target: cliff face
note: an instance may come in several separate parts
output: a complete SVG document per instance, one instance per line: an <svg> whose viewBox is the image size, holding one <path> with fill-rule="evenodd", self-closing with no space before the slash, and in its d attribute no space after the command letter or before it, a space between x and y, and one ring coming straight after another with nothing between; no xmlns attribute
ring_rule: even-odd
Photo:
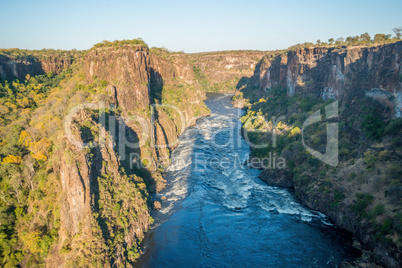
<svg viewBox="0 0 402 268"><path fill-rule="evenodd" d="M90 50L83 60L79 71L82 83L74 86L83 87L100 82L104 87L104 92L109 98L105 107L111 110L104 115L107 119L102 123L97 110L81 110L73 119L71 131L80 143L86 142L86 148L79 148L66 139L66 147L60 158L60 165L57 169L62 184L60 239L49 260L49 265L79 265L88 261L113 264L119 266L128 266L140 253L139 244L152 221L149 212L153 202L148 196L148 192L160 191L164 186L164 181L159 170L169 164L170 151L177 146L177 139L187 126L194 124L196 119L209 113L203 101L206 93L194 82L193 68L186 55L168 53L162 50L153 50L140 46L124 46L117 48L105 47ZM98 145L102 139L99 134L107 132L105 146ZM139 142L139 147L125 146ZM59 253L67 250L66 254ZM89 249L84 248L91 244Z"/></svg>
<svg viewBox="0 0 402 268"><path fill-rule="evenodd" d="M205 79L211 89L217 91L225 91L232 92L248 82L246 78L252 76L256 66L259 61L267 52L259 51L227 51L223 52L210 52L189 54L188 56L194 64L194 67L199 70L200 75Z"/></svg>
<svg viewBox="0 0 402 268"><path fill-rule="evenodd" d="M137 134L141 144L149 141L153 146L141 146L141 153L143 157L152 159L152 168L156 170L158 160L163 167L169 164L169 153L177 144L177 138L187 126L194 124L196 119L209 113L203 102L205 95L194 79L193 67L187 56L183 54L172 54L160 49L150 49L139 46L132 47L128 46L119 48L104 48L91 50L85 58L84 70L86 79L90 81L95 78L105 81L108 85L107 90L115 102L114 105L122 109L123 114L141 118L142 122L127 119L125 124ZM145 126L140 123L147 122ZM158 189L163 186L159 185Z"/></svg>
<svg viewBox="0 0 402 268"><path fill-rule="evenodd" d="M237 92L234 98L235 103L248 105L249 110L243 120L258 129L260 119L283 116L281 128L277 127L278 141L276 146L253 150L253 157L266 157L270 150L285 159L287 166L286 170L268 169L262 171L261 178L269 184L282 187L291 187L303 203L312 208L327 214L338 226L351 232L360 243L363 250L369 257L368 263L377 263L386 267L401 267L401 203L400 191L402 168L402 158L400 138L402 134L401 113L402 75L401 61L402 51L402 41L392 44L364 47L329 48L325 47L306 48L264 57L257 66L254 74L246 88L241 92ZM336 119L321 119L313 124L304 125L314 112L326 110L329 99L339 99ZM322 154L334 152L339 162L332 167L321 162L306 150L307 146ZM326 146L329 142L328 129L329 122L336 122L336 148L329 151ZM262 141L268 144L272 142L269 131L261 124L261 130L267 131L267 135L255 136L253 143L258 144ZM252 119L255 114L257 119Z"/></svg>
<svg viewBox="0 0 402 268"><path fill-rule="evenodd" d="M90 262L98 266L130 266L140 253L139 245L152 220L149 216L153 201L147 193L162 190L165 185L160 170L168 165L170 152L177 144L177 137L198 118L209 113L204 103L205 91L233 91L248 84L257 89L262 97L277 84L287 87L290 95L345 99L359 90L393 108L394 116L398 116L401 106L401 74L400 59L402 42L376 47L329 48L305 48L271 58L272 53L257 61L267 53L250 51L242 52L237 51L193 54L170 53L162 49L150 49L140 45L99 46L78 57L67 54L38 55L19 57L0 55L0 76L6 79L25 78L26 74L34 75L52 72L57 73L74 63L73 72L59 88L60 92L59 101L52 95L38 110L43 112L52 103L68 108L68 98L77 98L77 102L102 100L107 104L103 112L109 120L102 123L99 118L101 110L82 110L74 117L71 131L78 141L87 143L87 147L79 148L66 139L59 142L52 154L57 155L56 160L49 164L60 179L60 226L58 239L52 247L46 261L49 267L60 266L85 266ZM362 241L363 247L376 250L389 265L394 265L400 256L398 249L382 242L377 244L370 221L362 218L349 208L356 203L355 188L361 187L365 192L376 193L376 187L388 179L381 177L389 171L367 173L360 157L356 163L346 162L334 172L333 191L328 187L328 179L317 177L318 169L311 174L307 171L303 175L311 177L311 181L295 180L290 173L263 172L264 179L270 183L294 188L302 201L311 207L327 213L340 226L352 232ZM352 172L370 176L369 182L362 186L360 181L345 181ZM292 154L301 144L287 147L284 154ZM100 132L106 132L104 146L99 145ZM398 152L388 153L390 159L399 159ZM344 193L344 200L333 199L338 192ZM54 109L63 122L64 110ZM124 141L131 143L139 142L139 147L125 146ZM385 203L386 194L384 189L378 199ZM300 110L289 110L288 116L300 114ZM397 211L398 207L387 201L386 205ZM130 167L134 163L146 166L140 168ZM396 191L399 184L385 189ZM392 151L391 145L380 149ZM289 140L296 139L297 132ZM243 99L239 92L236 97ZM60 136L65 133L60 129Z"/></svg>
<svg viewBox="0 0 402 268"><path fill-rule="evenodd" d="M105 128L97 123L97 113L81 111L73 118L72 132L77 141L82 144L92 141L98 145L87 145L83 150L72 145L66 140L67 147L60 159L59 172L62 189L60 219L61 223L60 232L60 240L46 264L50 267L59 266L80 266L85 265L89 262L97 263L112 263L125 266L136 259L139 251L139 244L149 227L151 220L148 205L148 194L145 190L145 185L142 179L121 168L121 163L113 145L114 139ZM98 130L105 133L105 139L102 146L99 145L100 141L94 136L99 135ZM82 132L84 123L98 127L89 132ZM108 251L105 246L109 247Z"/></svg>
<svg viewBox="0 0 402 268"><path fill-rule="evenodd" d="M14 79L12 78L24 79L28 73L33 76L51 72L54 74L59 74L64 68L68 68L73 63L73 57L69 55L63 55L56 53L49 55L32 56L32 55L20 58L12 57L14 56L2 55L0 53L0 78L5 79Z"/></svg>
<svg viewBox="0 0 402 268"><path fill-rule="evenodd" d="M107 81L111 81L116 89L117 104L127 111L133 111L137 109L144 109L150 104L149 89L148 81L149 81L150 72L148 50L140 46L133 48L115 50L112 48L108 48L93 50L90 51L85 60L85 73L89 81L93 77L98 77Z"/></svg>
<svg viewBox="0 0 402 268"><path fill-rule="evenodd" d="M302 48L282 54L271 61L266 56L258 65L252 79L253 85L267 91L277 84L287 87L289 95L298 94L312 94L326 99L333 98L341 99L353 94L358 90L364 90L366 95L382 101L394 109L394 116L400 117L402 106L402 70L401 66L402 42L370 47L326 48L322 47L310 48Z"/></svg>

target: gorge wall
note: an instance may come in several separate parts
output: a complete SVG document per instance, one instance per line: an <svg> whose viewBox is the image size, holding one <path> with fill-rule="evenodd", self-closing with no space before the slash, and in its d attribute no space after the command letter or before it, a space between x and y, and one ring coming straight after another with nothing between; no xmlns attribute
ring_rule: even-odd
<svg viewBox="0 0 402 268"><path fill-rule="evenodd" d="M402 69L401 65L402 41L397 43L367 47L343 47L339 48L315 47L299 48L276 56L272 55L265 56L258 64L252 79L252 84L262 90L268 91L275 85L281 85L287 87L290 95L297 94L312 94L326 99L335 98L339 99L362 90L369 96L381 100L392 108L396 117L401 117L402 101Z"/></svg>
<svg viewBox="0 0 402 268"><path fill-rule="evenodd" d="M1 54L0 52L0 78L5 79L14 79L12 78L24 79L28 73L32 76L48 73L59 74L62 70L71 66L72 62L74 61L75 53L68 51L38 51L33 55L29 51L22 56L17 55ZM21 52L18 49L17 52Z"/></svg>
<svg viewBox="0 0 402 268"><path fill-rule="evenodd" d="M361 103L355 96L373 98L391 109L384 118L399 117L401 108L401 79L402 71L400 63L402 42L378 46L330 48L326 47L304 48L286 52L233 51L190 54L174 53L161 49L116 42L95 47L85 52L71 52L33 53L22 56L0 54L0 75L2 79L23 79L28 75L51 73L57 74L69 68L70 73L63 77L63 82L36 102L34 118L40 129L52 124L61 128L54 132L53 145L48 162L34 162L47 174L54 174L61 190L54 199L59 209L60 224L57 239L49 248L49 254L36 263L54 267L85 265L90 262L95 266L130 266L139 257L141 240L151 224L150 209L158 207L159 200L153 200L150 194L163 189L165 183L161 174L169 164L171 151L177 146L177 137L198 118L208 115L209 111L204 103L206 91L232 92L242 88L244 96L252 101L249 110L262 113L272 105L270 92L276 92L275 85L287 87L288 96L294 104L310 102L312 97L328 100L334 98L344 101L350 100ZM390 267L398 267L400 258L400 246L396 241L399 236L384 232L385 240L378 241L375 234L388 226L378 226L374 221L396 220L400 199L396 194L401 184L395 163L400 166L401 156L399 149L393 148L393 141L382 145L369 140L360 129L353 128L361 122L357 120L346 125L342 131L358 135L347 144L349 150L359 147L341 162L338 168L331 171L328 167L311 168L305 162L316 163L298 151L302 146L297 131L287 139L295 142L277 154L295 157L293 170L281 172L263 171L262 178L270 184L292 187L304 203L329 215L337 225L350 231L361 241L362 247L378 254L373 259ZM70 109L88 101L98 108L80 109L71 119L70 134L84 147L78 147L70 142L62 125ZM386 162L374 164L375 169L367 170L363 154L367 149L374 156L386 155ZM372 201L367 207L367 213L359 214L354 209L360 201L357 193L373 194ZM380 203L385 204L385 212L375 219L364 217ZM43 127L35 113L50 111L47 117L53 120ZM302 108L285 107L289 118L302 114ZM32 232L39 232L49 226L44 226L28 225ZM37 133L30 122L23 125L27 132ZM361 117L360 110L350 112L355 117ZM22 266L29 266L29 262L23 259ZM351 177L368 178L348 181ZM26 211L36 211L33 204ZM325 141L323 137L317 135L316 140ZM31 249L25 254L34 256ZM20 114L28 113L25 108Z"/></svg>
<svg viewBox="0 0 402 268"><path fill-rule="evenodd" d="M248 77L251 77L257 64L263 56L270 52L258 51L224 51L220 52L209 52L188 54L188 56L194 65L198 75L203 79L207 87L211 91L217 91L221 92L224 91L233 92L236 88L238 89L248 82Z"/></svg>
<svg viewBox="0 0 402 268"><path fill-rule="evenodd" d="M400 191L402 182L401 118L402 70L401 64L402 42L372 46L338 47L305 47L285 52L279 52L267 55L259 62L247 86L234 97L234 104L244 104L248 109L248 114L243 118L245 130L249 126L267 133L259 135L250 136L253 142L271 143L270 136L274 130L278 136L277 145L253 150L253 157L266 157L270 151L286 159L287 165L286 170L273 170L269 168L262 171L261 178L271 185L292 188L303 203L330 216L336 225L351 232L361 244L361 249L369 255L367 263L354 265L370 265L374 263L387 267L401 267L401 205ZM306 151L306 145L323 154L331 152L326 151L328 122L337 122L338 131L337 142L339 164L332 167L321 162ZM339 100L339 113L335 119L325 119L305 128L304 123L312 113L323 111L327 104L333 100ZM280 126L273 130L272 122L260 123L272 117L284 116Z"/></svg>

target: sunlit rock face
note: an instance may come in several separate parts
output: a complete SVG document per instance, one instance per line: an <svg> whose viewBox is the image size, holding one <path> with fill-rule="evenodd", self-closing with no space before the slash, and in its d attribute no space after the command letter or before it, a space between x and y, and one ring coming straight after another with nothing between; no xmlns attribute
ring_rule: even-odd
<svg viewBox="0 0 402 268"><path fill-rule="evenodd" d="M322 47L308 48L301 48L279 55L273 60L263 60L258 64L252 80L253 84L263 90L268 90L273 86L278 84L287 87L289 95L298 94L304 95L309 94L320 96L325 100L333 98L342 99L363 90L366 95L377 99L389 106L394 112L394 117L401 117L402 70L401 66L402 42L397 43L368 47L353 47L331 48Z"/></svg>

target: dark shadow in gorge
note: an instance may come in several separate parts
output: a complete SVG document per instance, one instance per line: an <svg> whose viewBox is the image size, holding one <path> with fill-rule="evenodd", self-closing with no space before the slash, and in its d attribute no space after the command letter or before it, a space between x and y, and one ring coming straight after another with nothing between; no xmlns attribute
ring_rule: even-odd
<svg viewBox="0 0 402 268"><path fill-rule="evenodd" d="M149 91L151 104L160 103L161 103L162 99L162 92L164 84L164 80L159 72L152 68L150 68L150 77L149 81L150 85L149 84L150 93Z"/></svg>

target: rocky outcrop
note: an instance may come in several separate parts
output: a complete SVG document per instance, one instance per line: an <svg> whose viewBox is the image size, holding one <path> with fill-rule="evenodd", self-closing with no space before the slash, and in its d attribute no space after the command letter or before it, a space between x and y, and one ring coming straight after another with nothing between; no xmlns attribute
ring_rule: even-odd
<svg viewBox="0 0 402 268"><path fill-rule="evenodd" d="M109 119L102 124L97 111L82 110L74 117L71 131L80 144L86 142L86 147L82 148L66 140L66 147L60 158L60 165L57 169L60 175L62 188L60 241L49 259L49 264L63 266L80 265L80 261L96 261L118 266L127 266L140 255L139 244L152 221L149 214L152 204L157 208L161 205L149 199L148 192L159 191L164 187L164 181L159 170L169 164L170 151L178 145L178 136L198 118L209 113L203 101L205 94L194 81L193 67L185 54L173 55L164 51L150 50L143 46L124 46L118 48L104 47L90 50L81 64L84 75L83 83L90 85L96 82L106 86L104 91L109 95L108 107L111 112L106 115ZM107 132L105 146L99 146L101 132ZM132 144L136 142L140 143L140 148L125 147L126 141ZM97 247L85 250L88 241ZM134 161L145 164L141 167L133 165ZM116 129L110 129L112 119ZM67 251L67 254L59 255L60 251ZM133 174L141 174L141 178Z"/></svg>
<svg viewBox="0 0 402 268"><path fill-rule="evenodd" d="M148 205L148 194L145 190L145 185L142 179L122 169L119 156L114 149L114 138L98 123L93 113L82 110L73 119L72 132L75 139L84 146L80 148L70 143L68 139L65 140L66 147L60 158L60 163L58 167L62 189L60 218L61 222L60 233L60 240L54 253L48 260L48 267L61 266L80 266L90 260L113 264L119 266L126 265L135 260L139 250L139 244L150 225L151 220ZM87 132L82 132L83 122L89 122L105 134L105 139L101 145L94 143L88 144L88 138L94 142L100 140L92 139L100 133L90 132L89 137ZM64 250L65 254L59 254Z"/></svg>
<svg viewBox="0 0 402 268"><path fill-rule="evenodd" d="M334 98L341 99L356 93L356 90L364 90L368 96L378 99L393 109L395 117L401 117L402 101L402 69L401 65L402 49L402 42L397 42L392 44L380 45L368 47L344 47L340 48L330 47L313 47L301 48L281 54L274 58L264 57L258 64L252 79L252 85L268 92L275 85L281 85L288 88L288 95L299 94L303 95L310 94L327 99Z"/></svg>
<svg viewBox="0 0 402 268"><path fill-rule="evenodd" d="M12 78L24 79L28 73L32 76L39 75L47 73L59 74L62 70L69 67L72 63L74 59L73 55L67 52L65 54L57 53L41 54L37 55L33 54L26 56L18 58L4 54L0 54L0 78L5 79L14 79Z"/></svg>
<svg viewBox="0 0 402 268"><path fill-rule="evenodd" d="M189 57L194 64L195 68L199 70L199 74L206 80L211 90L234 92L235 90L240 88L248 82L247 78L252 76L257 64L263 56L267 54L267 52L261 51L222 51L220 52L209 52L188 54Z"/></svg>
<svg viewBox="0 0 402 268"><path fill-rule="evenodd" d="M149 56L149 50L140 46L134 48L130 47L116 50L112 48L92 49L85 58L85 64L84 69L88 80L95 78L99 78L103 80L110 81L112 85L116 88L116 93L118 105L126 111L133 111L139 109L144 109L150 104L149 87L148 82L150 77Z"/></svg>
<svg viewBox="0 0 402 268"><path fill-rule="evenodd" d="M382 124L390 126L398 125L401 110L402 74L401 62L402 50L402 42L375 46L331 48L325 47L303 48L264 57L257 66L254 74L245 90L236 94L233 102L237 105L251 101L250 105L245 105L255 112L264 113L267 117L276 112L275 116L286 115L285 124L302 127L307 117L314 113L318 106L307 108L302 106L310 102L326 104L318 99L339 99L339 114L337 120L339 128L336 145L339 149L338 163L335 168L322 164L308 153L304 155L305 142L311 134L302 134L301 140L285 138L286 143L277 153L287 158L288 170L263 170L260 175L262 180L270 185L293 188L302 203L329 216L337 226L351 232L363 251L368 256L367 263L359 267L370 267L376 263L385 267L401 267L401 235L399 229L400 194L392 194L400 189L400 167L402 158L399 139L401 128L396 126L393 131L383 132L378 138L381 142L369 136L362 122L367 122L373 115L378 116L376 130L381 128ZM322 146L324 153L328 140L323 121L321 131L316 121L316 131L312 131L316 147ZM370 165L368 161L371 156L374 162ZM299 122L292 120L300 115ZM310 157L303 160L303 155ZM267 151L276 149L271 147Z"/></svg>
<svg viewBox="0 0 402 268"><path fill-rule="evenodd" d="M184 130L188 126L195 123L195 119L208 113L203 101L205 97L205 93L195 82L194 78L193 67L187 55L179 53L170 53L160 49L151 49L141 46L124 46L117 49L111 47L92 49L85 58L84 69L87 81L99 79L109 84L107 90L117 106L121 108L124 114L134 115L147 122L147 127L137 124L132 120L125 122L138 136L140 141L144 143L149 139L152 146L142 146L141 151L142 156L152 158L155 170L158 162L163 162L162 167L169 164L169 151L177 146L177 138Z"/></svg>

